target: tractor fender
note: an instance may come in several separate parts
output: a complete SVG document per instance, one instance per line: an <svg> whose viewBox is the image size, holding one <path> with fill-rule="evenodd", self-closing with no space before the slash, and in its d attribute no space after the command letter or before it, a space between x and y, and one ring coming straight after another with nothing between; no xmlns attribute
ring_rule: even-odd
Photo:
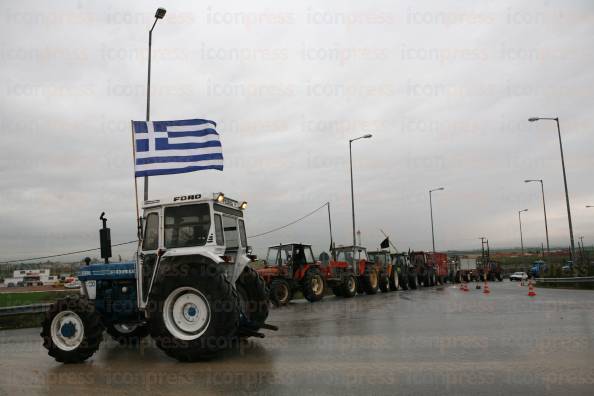
<svg viewBox="0 0 594 396"><path fill-rule="evenodd" d="M195 251L179 251L174 250L168 251L159 258L154 268L152 277L151 277L149 289L147 295L150 296L156 282L159 282L159 278L161 277L162 273L163 264L171 260L178 260L190 263L197 257L204 257L213 262L219 264L225 264L225 261L219 256L207 250L198 249ZM227 268L225 268L225 272L229 275Z"/></svg>

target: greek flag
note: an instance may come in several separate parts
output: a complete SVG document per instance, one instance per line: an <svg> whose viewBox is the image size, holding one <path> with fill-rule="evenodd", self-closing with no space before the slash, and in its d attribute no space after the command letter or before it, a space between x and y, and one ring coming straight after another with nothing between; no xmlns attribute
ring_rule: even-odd
<svg viewBox="0 0 594 396"><path fill-rule="evenodd" d="M173 174L190 172L209 169L223 170L223 161L222 148L215 122L202 119L191 119L187 120L165 121L132 121L133 132L135 147L135 177Z"/></svg>

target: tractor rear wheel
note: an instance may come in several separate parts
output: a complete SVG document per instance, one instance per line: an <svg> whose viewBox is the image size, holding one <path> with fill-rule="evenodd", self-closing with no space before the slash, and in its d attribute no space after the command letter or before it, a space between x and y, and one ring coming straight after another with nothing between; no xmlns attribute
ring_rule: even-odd
<svg viewBox="0 0 594 396"><path fill-rule="evenodd" d="M376 294L378 290L379 286L379 277L377 272L374 267L370 269L367 269L365 273L362 278L363 288L366 294Z"/></svg>
<svg viewBox="0 0 594 396"><path fill-rule="evenodd" d="M381 273L379 276L379 287L382 292L385 293L390 291L390 281L388 275L385 273Z"/></svg>
<svg viewBox="0 0 594 396"><path fill-rule="evenodd" d="M408 276L405 274L398 274L400 286L403 290L408 290L409 288L408 280Z"/></svg>
<svg viewBox="0 0 594 396"><path fill-rule="evenodd" d="M132 324L116 323L112 323L106 327L106 330L109 335L121 345L125 346L138 345L141 341L141 340L149 335L149 330L148 325L144 323Z"/></svg>
<svg viewBox="0 0 594 396"><path fill-rule="evenodd" d="M69 296L58 300L49 308L43 321L41 335L43 339L43 346L48 350L48 354L53 357L56 361L64 363L77 363L82 362L90 357L98 350L104 328L99 314L95 310L94 306L85 298L77 296Z"/></svg>
<svg viewBox="0 0 594 396"><path fill-rule="evenodd" d="M392 273L390 277L389 282L390 290L392 291L396 291L398 290L400 285L399 278L398 274L395 268L393 268Z"/></svg>
<svg viewBox="0 0 594 396"><path fill-rule="evenodd" d="M417 289L417 278L415 274L414 273L408 275L408 285L410 289Z"/></svg>
<svg viewBox="0 0 594 396"><path fill-rule="evenodd" d="M180 361L194 361L211 357L221 350L230 348L238 336L240 313L240 298L237 291L224 275L223 269L217 263L201 257L197 263L178 263L172 262L163 264L149 303L150 320L149 324L151 335L159 348L163 350L167 355Z"/></svg>
<svg viewBox="0 0 594 396"><path fill-rule="evenodd" d="M356 278L352 275L348 275L350 276L347 276L342 286L341 285L342 290L341 292L343 297L347 298L351 298L355 296L357 293L357 282Z"/></svg>
<svg viewBox="0 0 594 396"><path fill-rule="evenodd" d="M259 273L249 266L246 266L236 282L236 287L239 295L241 311L248 320L254 331L262 327L269 315L269 304L268 291L265 282Z"/></svg>
<svg viewBox="0 0 594 396"><path fill-rule="evenodd" d="M310 302L314 302L319 301L323 298L325 290L325 282L319 270L314 268L309 270L305 275L303 282L303 294L306 300Z"/></svg>
<svg viewBox="0 0 594 396"><path fill-rule="evenodd" d="M280 306L288 304L292 298L292 294L291 289L288 282L284 279L279 278L273 280L270 285L270 289L269 293L270 301L276 306Z"/></svg>

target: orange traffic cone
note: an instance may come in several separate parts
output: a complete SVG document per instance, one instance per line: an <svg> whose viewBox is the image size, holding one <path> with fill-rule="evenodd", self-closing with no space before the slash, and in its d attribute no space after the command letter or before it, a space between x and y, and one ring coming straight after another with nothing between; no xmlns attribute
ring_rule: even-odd
<svg viewBox="0 0 594 396"><path fill-rule="evenodd" d="M528 282L528 296L532 297L536 296L535 290L534 289L534 285L533 287L532 283L530 279Z"/></svg>
<svg viewBox="0 0 594 396"><path fill-rule="evenodd" d="M490 292L489 287L487 282L485 280L484 285L483 293L485 294L489 294Z"/></svg>

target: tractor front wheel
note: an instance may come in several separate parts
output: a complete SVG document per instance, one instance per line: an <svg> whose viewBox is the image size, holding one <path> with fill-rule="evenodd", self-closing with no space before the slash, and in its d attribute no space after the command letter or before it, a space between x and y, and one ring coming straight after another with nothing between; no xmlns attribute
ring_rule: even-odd
<svg viewBox="0 0 594 396"><path fill-rule="evenodd" d="M382 292L385 293L390 291L390 284L389 286L390 281L388 275L385 273L383 273L379 275L379 287Z"/></svg>
<svg viewBox="0 0 594 396"><path fill-rule="evenodd" d="M68 296L55 302L47 312L43 321L41 335L43 339L43 346L48 350L48 354L53 357L56 361L64 363L77 363L85 361L98 350L104 328L99 314L95 310L94 306L85 298L77 296Z"/></svg>
<svg viewBox="0 0 594 396"><path fill-rule="evenodd" d="M318 269L310 269L305 275L303 282L303 294L306 300L310 302L314 302L319 301L323 298L325 290L325 284L324 279Z"/></svg>
<svg viewBox="0 0 594 396"><path fill-rule="evenodd" d="M410 289L417 289L417 278L415 274L409 274L408 277L408 284Z"/></svg>
<svg viewBox="0 0 594 396"><path fill-rule="evenodd" d="M288 304L292 298L291 290L289 284L286 280L282 279L276 279L271 282L270 287L270 293L269 291L270 301L276 306L280 306Z"/></svg>
<svg viewBox="0 0 594 396"><path fill-rule="evenodd" d="M263 326L269 314L269 300L267 287L263 279L257 271L250 267L246 266L236 282L236 287L239 295L241 311L250 323L251 327L256 330Z"/></svg>
<svg viewBox="0 0 594 396"><path fill-rule="evenodd" d="M363 289L366 294L376 294L378 290L379 282L379 278L376 270L374 268L366 270L366 274L362 276Z"/></svg>
<svg viewBox="0 0 594 396"><path fill-rule="evenodd" d="M348 275L350 276L347 276L342 286L342 293L341 291L342 296L346 298L350 298L354 297L357 293L357 282L356 278L352 275Z"/></svg>

